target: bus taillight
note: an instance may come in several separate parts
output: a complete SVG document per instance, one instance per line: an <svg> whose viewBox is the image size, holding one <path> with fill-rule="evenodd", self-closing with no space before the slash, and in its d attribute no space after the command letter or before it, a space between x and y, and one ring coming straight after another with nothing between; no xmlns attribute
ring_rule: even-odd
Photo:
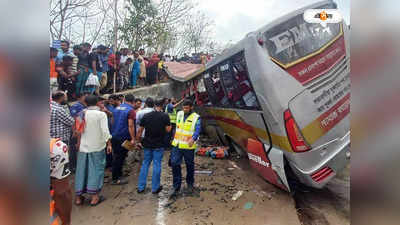
<svg viewBox="0 0 400 225"><path fill-rule="evenodd" d="M284 112L284 117L286 130L289 141L294 152L303 152L307 151L311 149L310 147L305 141L299 130L298 126L297 126L293 117L289 109Z"/></svg>

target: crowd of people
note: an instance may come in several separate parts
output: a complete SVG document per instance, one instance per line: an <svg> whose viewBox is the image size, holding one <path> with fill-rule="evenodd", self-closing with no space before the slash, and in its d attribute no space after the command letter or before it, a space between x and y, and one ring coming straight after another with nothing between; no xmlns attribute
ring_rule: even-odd
<svg viewBox="0 0 400 225"><path fill-rule="evenodd" d="M167 80L168 76L164 69L164 62L169 62L173 61L204 64L211 59L209 54L194 54L190 57L185 53L183 57L179 57L155 53L146 58L146 53L144 49L134 50L123 48L113 53L112 49L104 45L100 45L96 48L92 48L91 44L87 43L73 46L71 51L70 43L66 40L62 41L59 49L50 46L50 87L52 91L61 90L67 93L69 100L75 100L80 95L84 93L99 94L111 93L118 92L128 89L158 83ZM114 74L116 78L114 87Z"/></svg>
<svg viewBox="0 0 400 225"><path fill-rule="evenodd" d="M182 182L181 163L184 158L187 172L186 179L188 193L194 193L194 152L201 130L201 123L200 116L193 111L193 104L188 98L178 101L174 98L168 99L156 99L148 98L144 100L135 97L131 94L123 95L112 94L107 99L88 93L75 93L78 100L74 105L68 107L68 95L63 91L54 91L51 96L50 113L50 171L52 195L54 209L52 217L53 221L59 220L59 224L69 225L71 221L72 202L79 206L87 202L92 206L96 206L106 199L101 193L103 187L106 169L110 167L112 175L110 185L124 185L128 183L127 175L122 172L129 150L138 155L141 163L137 186L137 194L146 193L148 171L152 162L153 164L151 190L152 194L157 194L164 189L160 181L163 156L165 150L170 150L169 164L172 168L173 182L171 188L170 197L175 198L179 196ZM73 200L72 189L69 185L70 173L75 173L74 182L75 199ZM84 201L86 196L90 196L90 200ZM182 106L182 110L176 109Z"/></svg>

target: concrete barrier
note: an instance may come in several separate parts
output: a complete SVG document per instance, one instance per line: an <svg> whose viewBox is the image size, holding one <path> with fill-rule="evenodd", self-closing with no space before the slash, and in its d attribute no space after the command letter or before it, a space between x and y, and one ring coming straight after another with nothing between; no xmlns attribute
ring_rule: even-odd
<svg viewBox="0 0 400 225"><path fill-rule="evenodd" d="M136 98L140 98L144 100L149 97L156 99L159 98L170 98L174 97L178 99L181 99L182 95L182 91L184 90L184 86L183 84L179 82L169 81L169 82L151 85L152 86L148 86L132 89L131 89L116 93L117 94L122 94L124 95L129 94L133 94ZM111 94L106 94L102 97L109 98L107 97Z"/></svg>

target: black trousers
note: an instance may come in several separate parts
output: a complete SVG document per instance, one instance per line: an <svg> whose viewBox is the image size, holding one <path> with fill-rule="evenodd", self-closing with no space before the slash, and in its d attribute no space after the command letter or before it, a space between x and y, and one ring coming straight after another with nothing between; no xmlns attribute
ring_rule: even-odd
<svg viewBox="0 0 400 225"><path fill-rule="evenodd" d="M109 68L111 69L107 72L107 84L106 88L107 90L110 89L112 90L114 86L113 87L114 75L115 70L113 68Z"/></svg>
<svg viewBox="0 0 400 225"><path fill-rule="evenodd" d="M68 147L69 145L69 165L71 170L74 171L76 170L77 160L77 155L78 149L76 147L77 142L77 138L71 136L71 137Z"/></svg>
<svg viewBox="0 0 400 225"><path fill-rule="evenodd" d="M111 153L112 154L107 154L106 157L106 168L111 168L113 164L113 154Z"/></svg>
<svg viewBox="0 0 400 225"><path fill-rule="evenodd" d="M112 179L115 181L121 178L122 174L122 170L125 159L127 155L128 150L124 149L121 145L125 141L112 138L113 157L112 170Z"/></svg>

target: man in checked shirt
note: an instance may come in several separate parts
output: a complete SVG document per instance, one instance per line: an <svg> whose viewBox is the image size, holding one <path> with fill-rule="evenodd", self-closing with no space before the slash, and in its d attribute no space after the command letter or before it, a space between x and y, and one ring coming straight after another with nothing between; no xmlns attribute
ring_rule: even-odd
<svg viewBox="0 0 400 225"><path fill-rule="evenodd" d="M75 120L63 106L67 103L67 97L65 93L61 91L58 91L52 94L52 99L50 105L50 138L60 138L63 142L69 146L69 142L73 125L74 125Z"/></svg>

